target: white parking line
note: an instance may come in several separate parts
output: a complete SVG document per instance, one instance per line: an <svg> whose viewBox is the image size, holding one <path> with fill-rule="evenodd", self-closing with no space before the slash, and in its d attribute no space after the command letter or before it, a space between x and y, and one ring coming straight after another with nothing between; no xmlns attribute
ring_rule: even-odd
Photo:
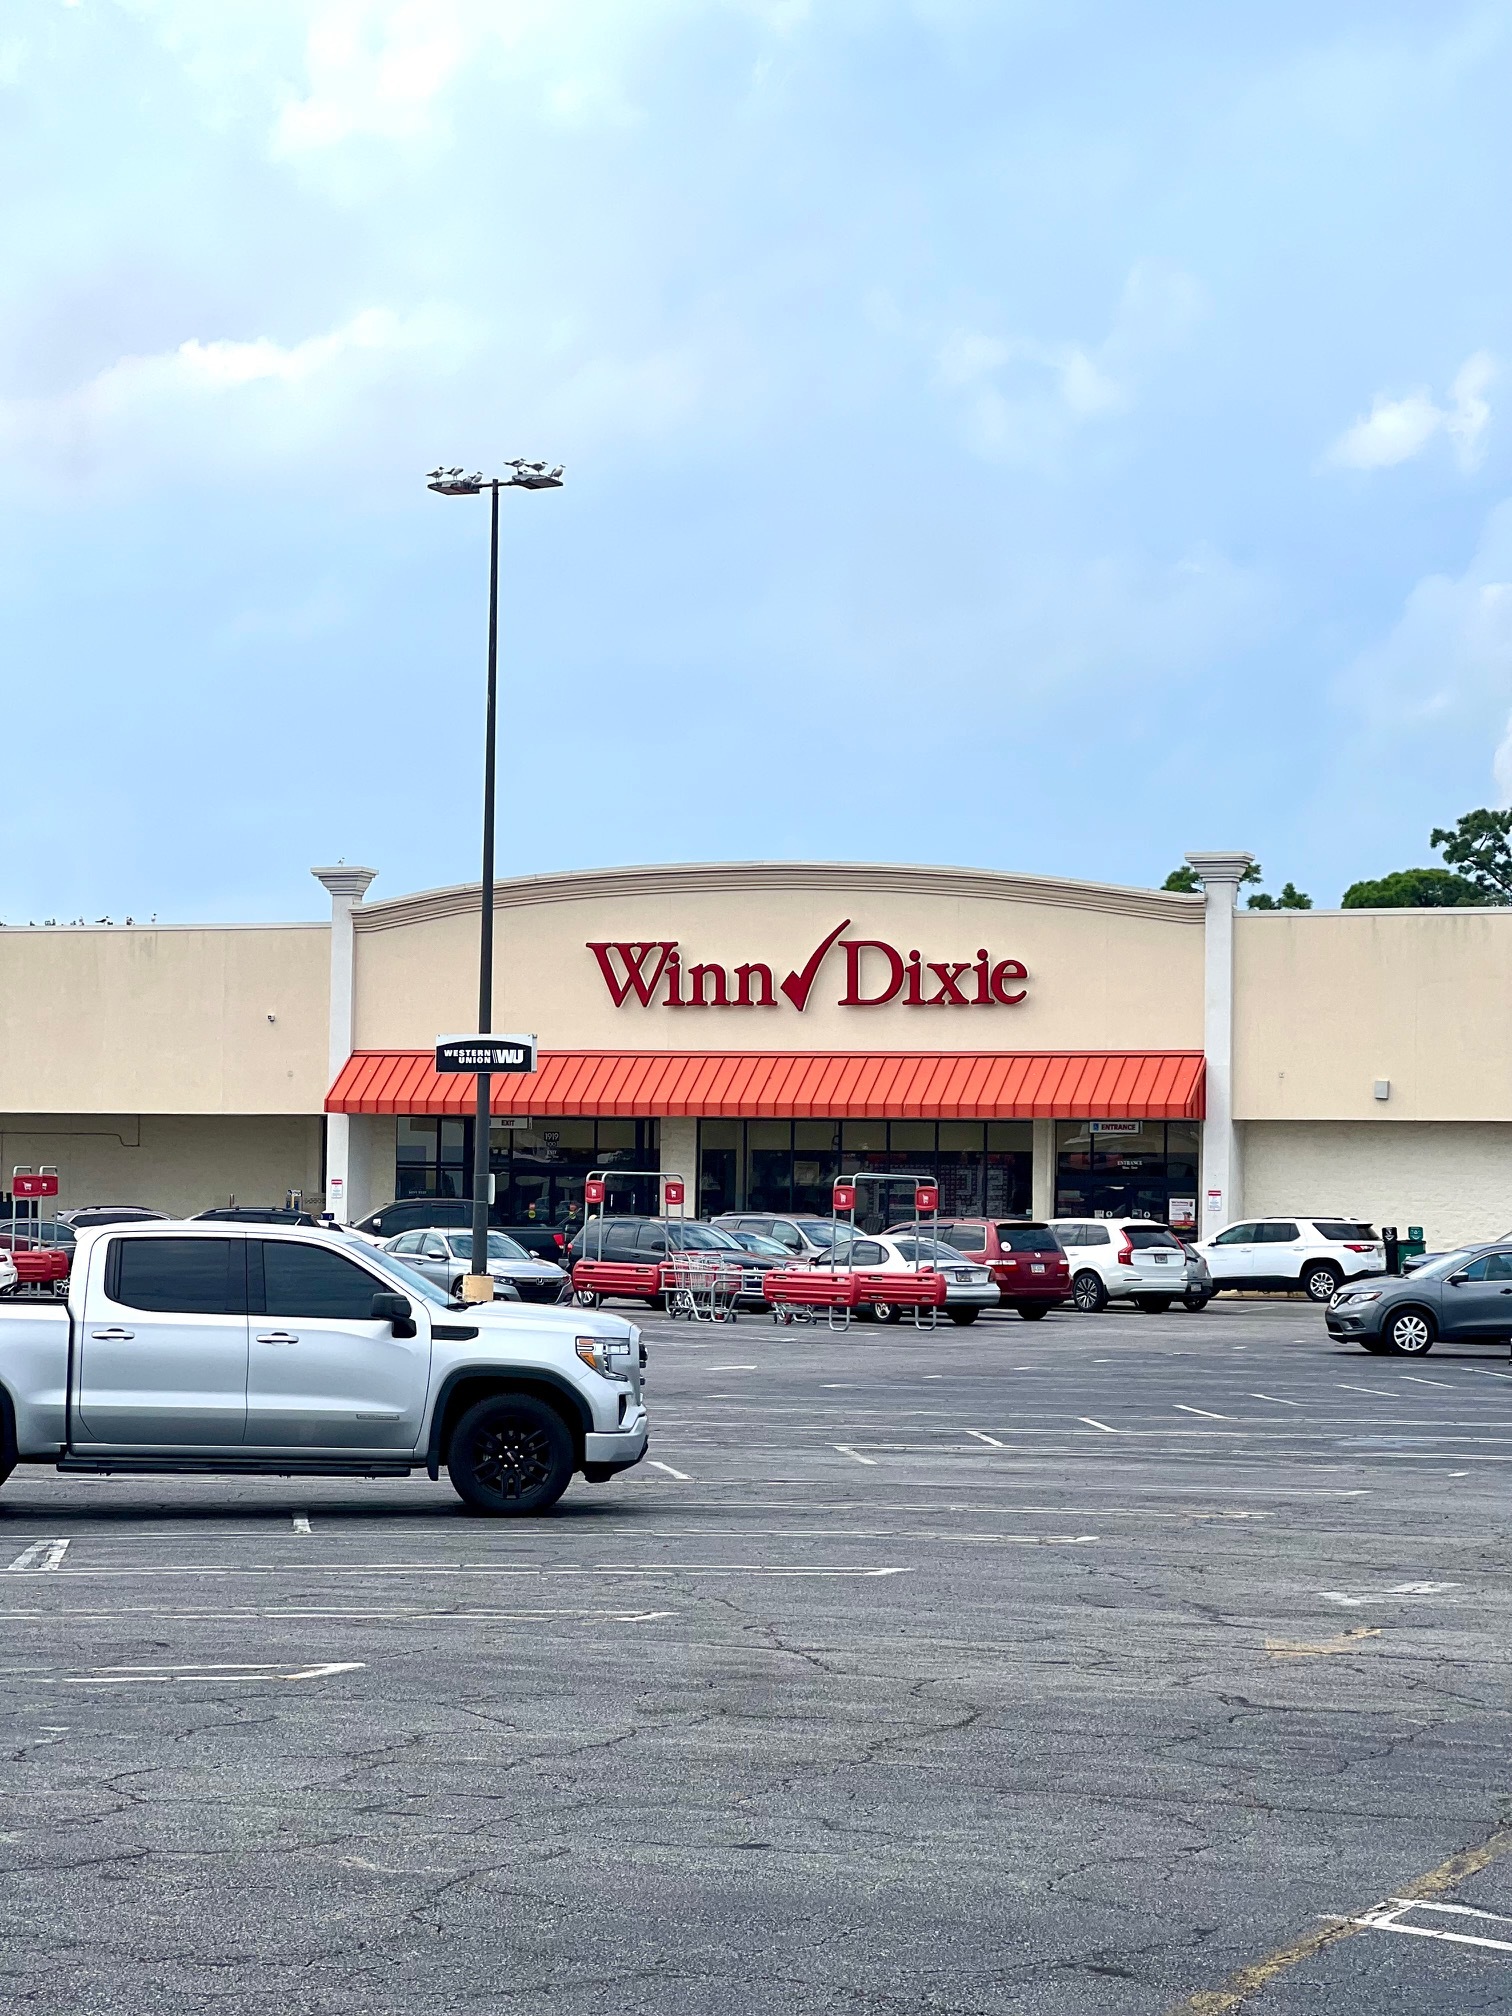
<svg viewBox="0 0 1512 2016"><path fill-rule="evenodd" d="M239 1666L143 1667L123 1669L97 1669L89 1674L63 1676L62 1684L101 1686L193 1681L292 1682L320 1679L364 1669L365 1662L330 1662L294 1670L281 1670L265 1666L243 1665Z"/></svg>
<svg viewBox="0 0 1512 2016"><path fill-rule="evenodd" d="M1453 1382L1441 1381L1403 1373L1401 1377L1414 1383L1421 1383L1444 1388L1449 1388Z"/></svg>
<svg viewBox="0 0 1512 2016"><path fill-rule="evenodd" d="M706 1370L726 1372L754 1371L759 1368L754 1364L723 1364L706 1366Z"/></svg>
<svg viewBox="0 0 1512 2016"><path fill-rule="evenodd" d="M1377 1389L1369 1388L1355 1382L1335 1382L1339 1389L1353 1393L1364 1393L1376 1395L1380 1397L1399 1397L1390 1389Z"/></svg>
<svg viewBox="0 0 1512 2016"><path fill-rule="evenodd" d="M658 1469L678 1481L693 1481L687 1474L662 1461L655 1459L648 1459L651 1467Z"/></svg>
<svg viewBox="0 0 1512 2016"><path fill-rule="evenodd" d="M1298 1407L1304 1404L1257 1392L1252 1394L1248 1397L1258 1398L1273 1404L1280 1404Z"/></svg>
<svg viewBox="0 0 1512 2016"><path fill-rule="evenodd" d="M37 1573L57 1570L65 1557L70 1544L69 1539L48 1539L35 1542L9 1564L9 1572Z"/></svg>
<svg viewBox="0 0 1512 2016"><path fill-rule="evenodd" d="M1000 1440L982 1431L968 1430L964 1432L983 1443L996 1448L1001 1448L1005 1446Z"/></svg>
<svg viewBox="0 0 1512 2016"><path fill-rule="evenodd" d="M1109 1434L1116 1434L1122 1432L1112 1428L1093 1417L1077 1417L1079 1421Z"/></svg>
<svg viewBox="0 0 1512 2016"><path fill-rule="evenodd" d="M1177 1411L1182 1411L1205 1418L1226 1421L1231 1421L1237 1418L1212 1412L1180 1403L1173 1403Z"/></svg>
<svg viewBox="0 0 1512 2016"><path fill-rule="evenodd" d="M312 1530L309 1518L305 1515L293 1515L292 1524L292 1530L297 1535L310 1536Z"/></svg>
<svg viewBox="0 0 1512 2016"><path fill-rule="evenodd" d="M847 1455L860 1464L870 1467L878 1467L875 1459L860 1454L853 1448L848 1445L835 1444L831 1446L840 1453Z"/></svg>
<svg viewBox="0 0 1512 2016"><path fill-rule="evenodd" d="M1436 1939L1458 1944L1512 1953L1512 1941L1430 1927L1400 1923L1402 1914L1409 1911L1418 1911L1512 1925L1511 1918L1458 1905L1393 1898L1386 1904L1360 1917L1346 1918L1342 1922L1362 1928Z"/></svg>

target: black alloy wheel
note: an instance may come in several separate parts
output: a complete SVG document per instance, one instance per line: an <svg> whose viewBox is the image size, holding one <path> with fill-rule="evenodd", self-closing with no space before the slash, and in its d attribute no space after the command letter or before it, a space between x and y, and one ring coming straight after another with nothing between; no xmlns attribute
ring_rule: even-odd
<svg viewBox="0 0 1512 2016"><path fill-rule="evenodd" d="M1337 1268L1330 1262L1312 1263L1304 1269L1301 1284L1309 1299L1315 1303L1328 1304L1341 1285L1342 1277Z"/></svg>
<svg viewBox="0 0 1512 2016"><path fill-rule="evenodd" d="M1385 1321L1380 1339L1385 1351L1396 1355L1421 1356L1431 1349L1435 1336L1432 1318L1425 1310L1409 1307L1394 1312Z"/></svg>
<svg viewBox="0 0 1512 2016"><path fill-rule="evenodd" d="M1018 1315L1022 1320L1032 1322L1042 1320L1048 1313L1047 1306L1042 1303L1021 1303L1016 1305Z"/></svg>
<svg viewBox="0 0 1512 2016"><path fill-rule="evenodd" d="M1072 1301L1077 1310L1084 1313L1097 1313L1106 1308L1109 1299L1106 1287L1097 1273L1089 1269L1077 1273L1072 1284Z"/></svg>
<svg viewBox="0 0 1512 2016"><path fill-rule="evenodd" d="M560 1499L573 1475L573 1445L570 1430L553 1407L529 1394L507 1393L489 1396L466 1410L454 1429L446 1463L453 1487L471 1510L491 1516L527 1517L544 1513Z"/></svg>

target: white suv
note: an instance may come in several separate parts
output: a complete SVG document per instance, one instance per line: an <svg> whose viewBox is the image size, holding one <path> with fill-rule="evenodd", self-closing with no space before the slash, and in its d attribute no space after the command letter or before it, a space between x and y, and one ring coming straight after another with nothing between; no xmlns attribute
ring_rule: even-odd
<svg viewBox="0 0 1512 2016"><path fill-rule="evenodd" d="M1187 1293L1187 1260L1180 1242L1166 1227L1147 1220L1115 1218L1049 1221L1069 1263L1073 1306L1084 1313L1102 1310L1112 1298L1132 1300L1138 1309L1161 1314Z"/></svg>
<svg viewBox="0 0 1512 2016"><path fill-rule="evenodd" d="M1212 1273L1214 1290L1239 1289L1305 1292L1312 1301L1327 1304L1344 1281L1385 1271L1385 1249L1370 1223L1338 1216L1270 1217L1239 1222L1196 1245Z"/></svg>

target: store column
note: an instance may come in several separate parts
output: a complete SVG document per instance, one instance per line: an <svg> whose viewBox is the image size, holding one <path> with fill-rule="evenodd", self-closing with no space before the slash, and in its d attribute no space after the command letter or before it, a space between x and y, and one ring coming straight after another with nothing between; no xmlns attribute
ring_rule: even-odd
<svg viewBox="0 0 1512 2016"><path fill-rule="evenodd" d="M699 1216L703 1207L699 1199L697 1158L698 1122L695 1117L661 1117L659 1165L662 1173L682 1176L686 1184L686 1214L691 1217Z"/></svg>
<svg viewBox="0 0 1512 2016"><path fill-rule="evenodd" d="M1207 1238L1237 1217L1242 1209L1238 1140L1233 1118L1233 941L1235 905L1241 877L1254 858L1244 852L1198 852L1184 857L1202 879L1205 899L1204 1035L1206 1099L1202 1138L1199 1236Z"/></svg>
<svg viewBox="0 0 1512 2016"><path fill-rule="evenodd" d="M341 864L310 870L332 897L327 1083L332 1085L351 1055L354 1032L354 933L353 912L379 871ZM352 1130L355 1121L360 1126L364 1116L326 1114L326 1211L339 1223L350 1223L354 1169Z"/></svg>

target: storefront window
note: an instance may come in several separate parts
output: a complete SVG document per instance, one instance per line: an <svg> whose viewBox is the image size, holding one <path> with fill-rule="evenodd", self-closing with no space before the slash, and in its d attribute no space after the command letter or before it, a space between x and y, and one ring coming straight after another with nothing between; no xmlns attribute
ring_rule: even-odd
<svg viewBox="0 0 1512 2016"><path fill-rule="evenodd" d="M583 1221L583 1184L590 1168L656 1171L659 1167L659 1124L654 1120L537 1119L527 1128L490 1127L489 1162L495 1191L489 1220L496 1225L544 1223L572 1231ZM395 1197L429 1196L463 1198L472 1196L472 1121L402 1115L398 1123ZM627 1174L617 1188L614 1208L646 1214L656 1209L656 1182Z"/></svg>
<svg viewBox="0 0 1512 2016"><path fill-rule="evenodd" d="M1195 1201L1197 1189L1198 1126L1193 1122L1131 1121L1057 1122L1056 1216L1139 1217L1172 1223L1173 1200L1178 1218L1185 1217L1185 1200Z"/></svg>
<svg viewBox="0 0 1512 2016"><path fill-rule="evenodd" d="M912 1176L931 1176L939 1183L941 1214L967 1217L987 1211L1006 1216L1027 1216L1031 1202L1032 1130L1030 1123L805 1120L799 1121L703 1122L700 1131L700 1209L710 1216L725 1211L830 1213L833 1182L842 1172L888 1179L861 1185L857 1219L870 1230L913 1217Z"/></svg>

